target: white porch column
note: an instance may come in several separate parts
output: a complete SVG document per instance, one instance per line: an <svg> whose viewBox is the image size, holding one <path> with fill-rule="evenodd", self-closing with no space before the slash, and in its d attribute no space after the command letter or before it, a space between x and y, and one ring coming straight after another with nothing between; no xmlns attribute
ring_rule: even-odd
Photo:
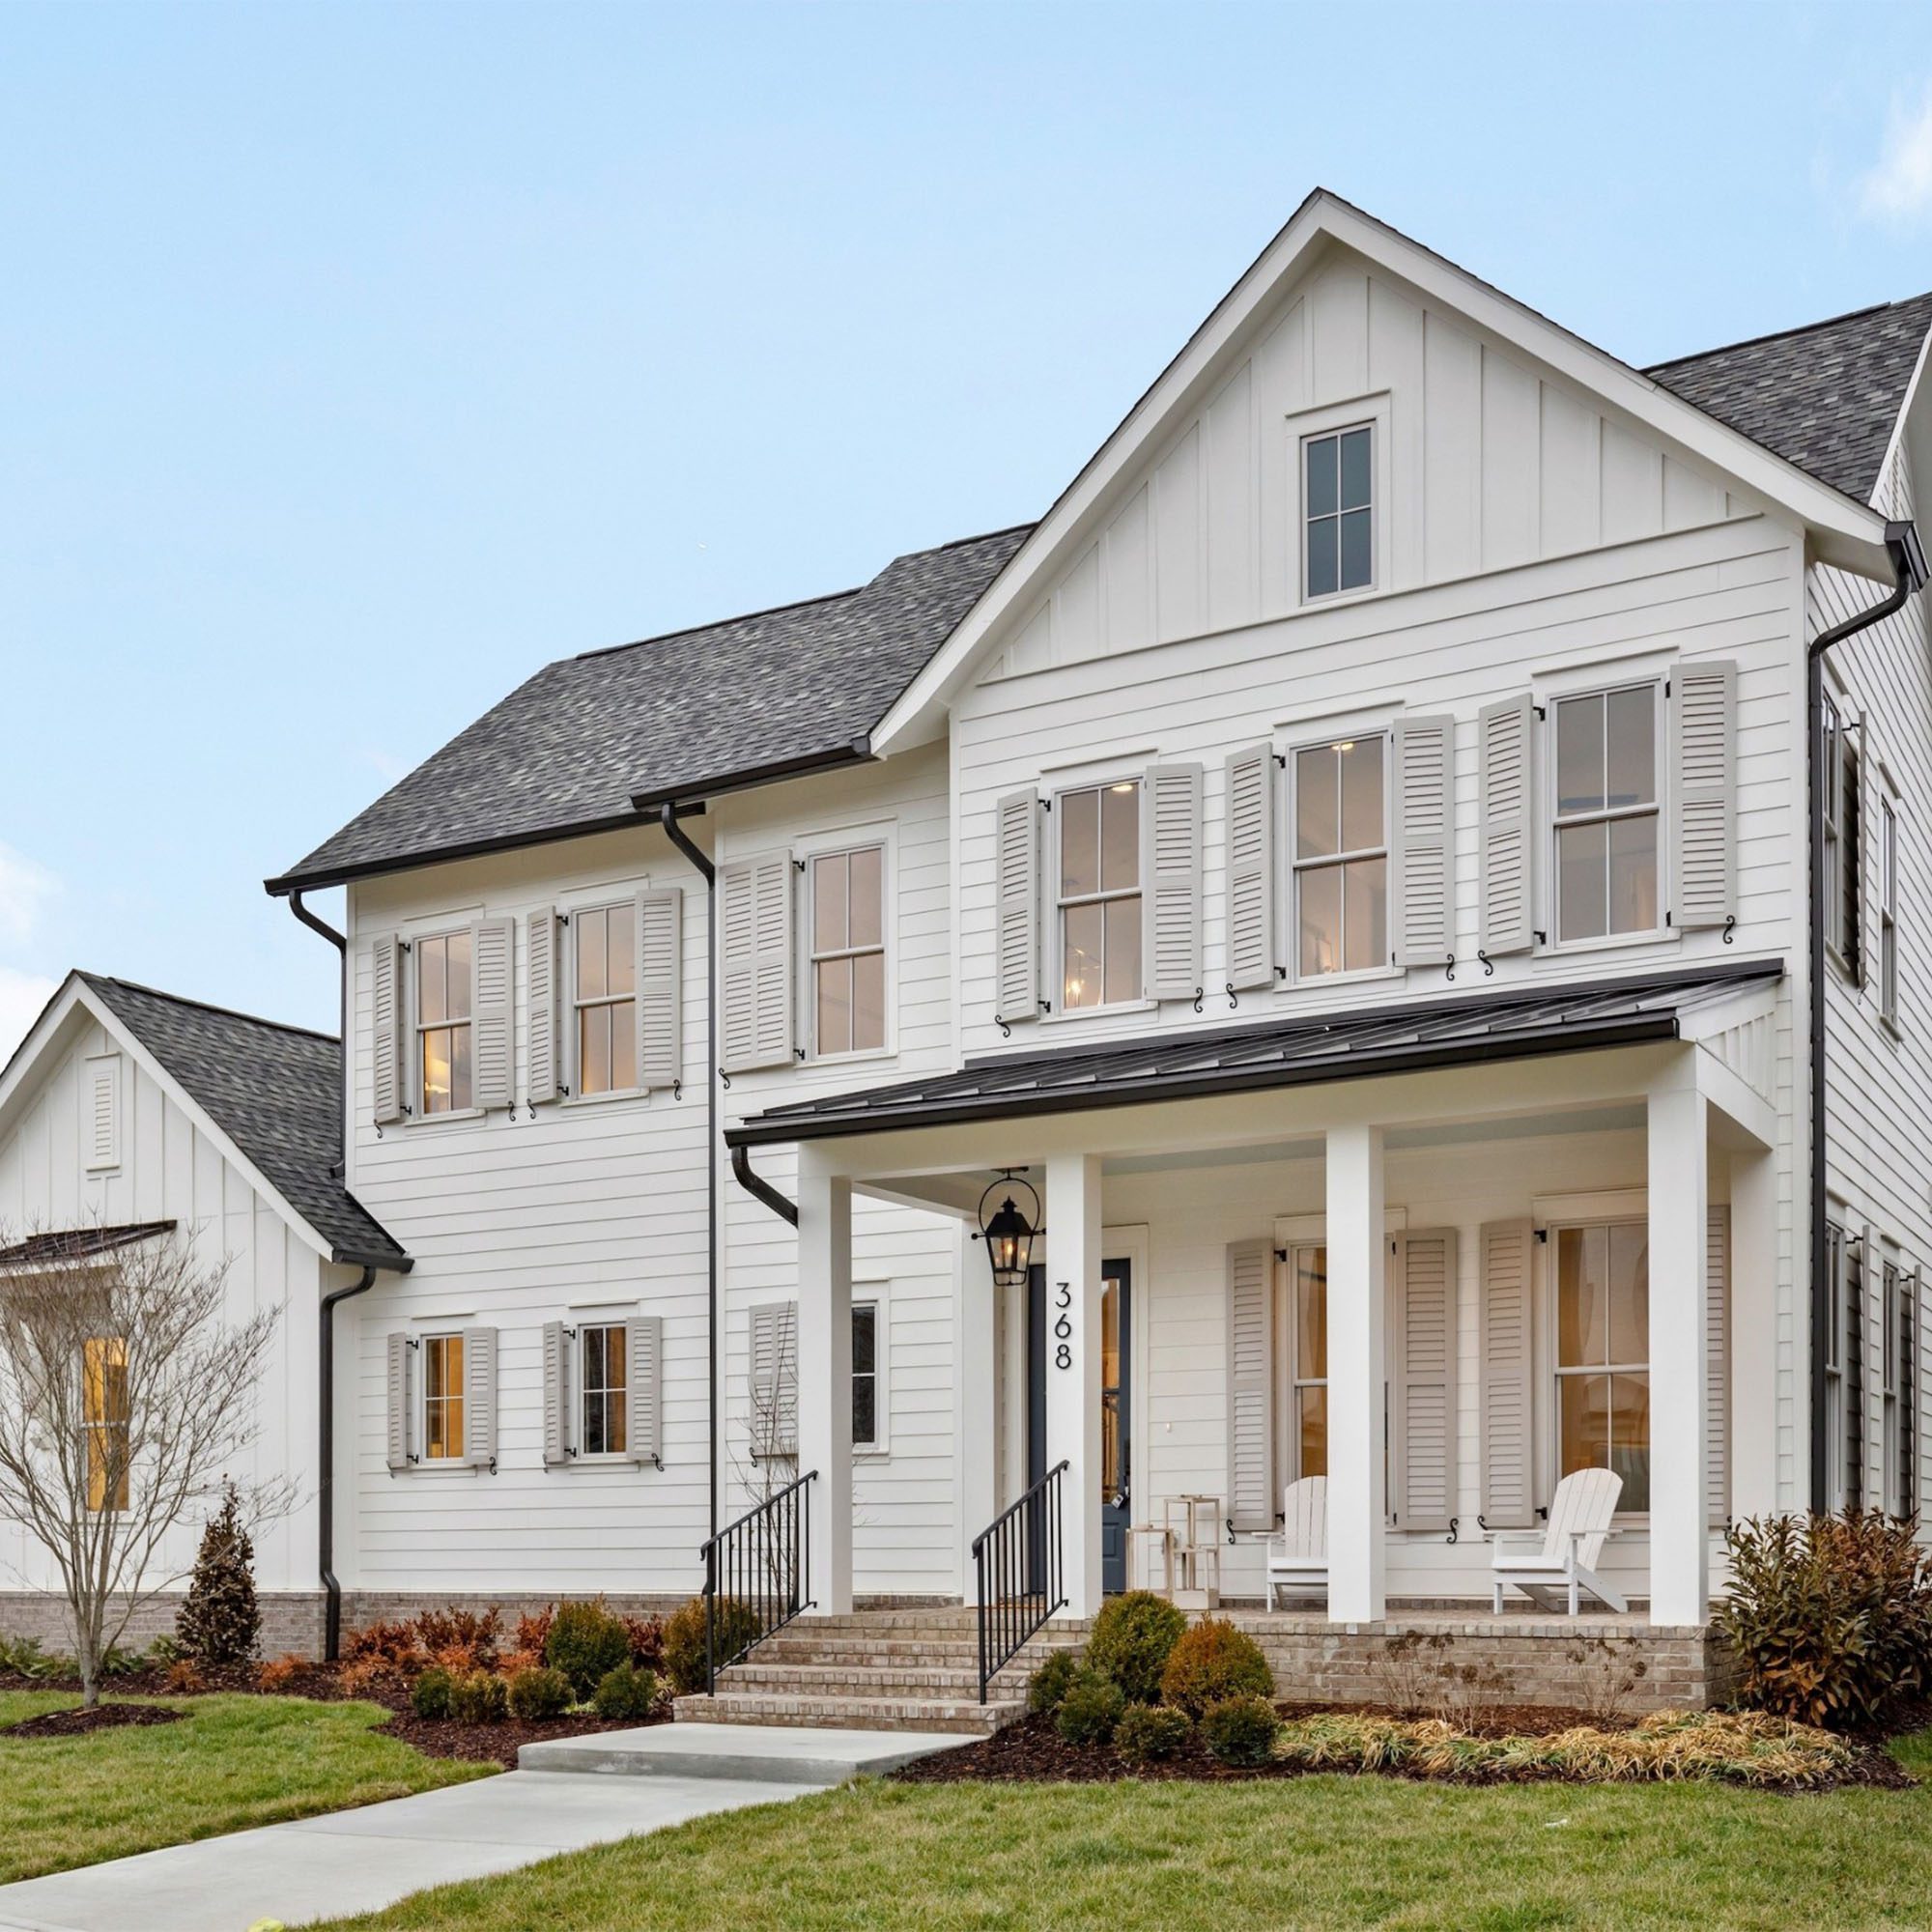
<svg viewBox="0 0 1932 1932"><path fill-rule="evenodd" d="M1327 1354L1329 1618L1346 1622L1378 1622L1385 1614L1384 1530L1386 1505L1384 1445L1385 1377L1384 1354L1386 1255L1382 1129L1360 1125L1330 1129L1326 1136Z"/></svg>
<svg viewBox="0 0 1932 1932"><path fill-rule="evenodd" d="M1097 1613L1103 1600L1100 1480L1101 1434L1100 1365L1101 1226L1101 1163L1095 1155L1072 1154L1051 1157L1046 1164L1046 1461L1049 1470L1064 1459L1069 1465L1063 1479L1063 1543L1068 1615L1084 1618Z"/></svg>
<svg viewBox="0 0 1932 1932"><path fill-rule="evenodd" d="M1648 1098L1648 1153L1651 1623L1661 1625L1701 1625L1708 1615L1708 1523L1705 1441L1707 1418L1707 1103L1689 1068L1680 1076L1686 1084L1653 1090Z"/></svg>
<svg viewBox="0 0 1932 1932"><path fill-rule="evenodd" d="M971 1544L998 1513L997 1475L1001 1458L998 1425L996 1345L996 1307L999 1291L994 1288L983 1244L969 1240L964 1223L956 1230L953 1264L958 1342L956 1394L960 1512L958 1556L962 1601L974 1602L978 1586Z"/></svg>
<svg viewBox="0 0 1932 1932"><path fill-rule="evenodd" d="M824 1152L808 1145L800 1150L798 1182L798 1438L800 1474L816 1472L809 1492L812 1611L821 1615L844 1615L852 1610L853 1464L851 1424L851 1181L831 1170Z"/></svg>
<svg viewBox="0 0 1932 1932"><path fill-rule="evenodd" d="M1777 1390L1778 1202L1776 1155L1771 1150L1738 1150L1730 1157L1729 1349L1730 1352L1730 1515L1735 1520L1778 1511Z"/></svg>

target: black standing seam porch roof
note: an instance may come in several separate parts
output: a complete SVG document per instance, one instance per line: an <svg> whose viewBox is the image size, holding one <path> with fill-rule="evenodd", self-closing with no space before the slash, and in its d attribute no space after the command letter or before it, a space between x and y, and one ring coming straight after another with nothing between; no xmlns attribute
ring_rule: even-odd
<svg viewBox="0 0 1932 1932"><path fill-rule="evenodd" d="M1580 983L1520 985L1397 1006L1378 1005L1028 1054L980 1056L953 1072L768 1110L725 1130L727 1145L748 1147L1012 1118L1017 1114L1073 1112L1524 1058L1679 1037L1683 1015L1783 977L1781 959L1752 959Z"/></svg>

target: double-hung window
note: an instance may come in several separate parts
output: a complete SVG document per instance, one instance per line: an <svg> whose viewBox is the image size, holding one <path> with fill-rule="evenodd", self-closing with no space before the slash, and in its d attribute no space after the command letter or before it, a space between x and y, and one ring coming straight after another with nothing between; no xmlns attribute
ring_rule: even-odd
<svg viewBox="0 0 1932 1932"><path fill-rule="evenodd" d="M1899 1271L1894 1263L1887 1259L1881 1266L1881 1350L1883 1507L1893 1514L1900 1510L1899 1408L1900 1340L1899 1327Z"/></svg>
<svg viewBox="0 0 1932 1932"><path fill-rule="evenodd" d="M1895 1027L1898 1019L1897 980L1897 817L1892 802L1887 798L1880 805L1879 982L1881 1014L1887 1023Z"/></svg>
<svg viewBox="0 0 1932 1932"><path fill-rule="evenodd" d="M1374 577L1374 540L1373 425L1360 424L1302 440L1305 596L1311 599L1373 586Z"/></svg>
<svg viewBox="0 0 1932 1932"><path fill-rule="evenodd" d="M815 856L809 861L810 895L810 989L813 1051L819 1057L882 1050L886 1043L886 964L884 927L884 847L875 844Z"/></svg>
<svg viewBox="0 0 1932 1932"><path fill-rule="evenodd" d="M82 1414L88 1508L95 1512L122 1511L129 1507L129 1412L128 1348L125 1336L87 1337L82 1348Z"/></svg>
<svg viewBox="0 0 1932 1932"><path fill-rule="evenodd" d="M855 1300L851 1306L852 1335L851 1374L852 1439L855 1451L875 1451L883 1442L882 1385L882 1332L879 1302Z"/></svg>
<svg viewBox="0 0 1932 1932"><path fill-rule="evenodd" d="M1559 698L1554 702L1555 770L1554 824L1557 940L1571 942L1655 931L1660 926L1660 758L1661 686L1647 681L1603 692Z"/></svg>
<svg viewBox="0 0 1932 1932"><path fill-rule="evenodd" d="M1557 1477L1590 1467L1608 1467L1622 1478L1619 1510L1647 1512L1650 1498L1650 1431L1648 1344L1648 1223L1632 1220L1553 1229Z"/></svg>
<svg viewBox="0 0 1932 1932"><path fill-rule="evenodd" d="M571 919L575 947L573 996L579 1094L586 1095L629 1092L638 1088L637 1044L637 917L634 905L629 904L578 911Z"/></svg>
<svg viewBox="0 0 1932 1932"><path fill-rule="evenodd" d="M1141 786L1136 779L1063 792L1055 802L1059 848L1057 886L1063 1009L1071 1011L1139 1000L1144 990L1142 962Z"/></svg>
<svg viewBox="0 0 1932 1932"><path fill-rule="evenodd" d="M416 1048L415 1062L421 1112L425 1116L466 1111L473 1105L471 933L468 929L418 939L413 943Z"/></svg>
<svg viewBox="0 0 1932 1932"><path fill-rule="evenodd" d="M1303 979L1387 966L1391 961L1388 942L1387 740L1377 734L1301 749L1294 753L1294 877L1298 975Z"/></svg>
<svg viewBox="0 0 1932 1932"><path fill-rule="evenodd" d="M628 1420L627 1373L628 1332L624 1323L584 1323L579 1330L579 1440L581 1456L622 1456L627 1453Z"/></svg>
<svg viewBox="0 0 1932 1932"><path fill-rule="evenodd" d="M1284 1418L1287 1434L1282 1463L1294 1479L1327 1474L1326 1245L1315 1242L1290 1248L1286 1279L1287 1305L1279 1324L1286 1359L1282 1383L1291 1392Z"/></svg>
<svg viewBox="0 0 1932 1932"><path fill-rule="evenodd" d="M1825 1365L1825 1428L1827 1500L1831 1509L1841 1507L1846 1497L1845 1284L1845 1238L1841 1227L1828 1223L1825 1236L1827 1300Z"/></svg>
<svg viewBox="0 0 1932 1932"><path fill-rule="evenodd" d="M1835 702L1828 694L1823 702L1824 871L1827 939L1848 975L1857 981L1861 970L1860 918L1861 849L1860 762Z"/></svg>
<svg viewBox="0 0 1932 1932"><path fill-rule="evenodd" d="M465 1453L465 1343L461 1333L425 1335L420 1342L422 1372L422 1441L424 1462L462 1461Z"/></svg>

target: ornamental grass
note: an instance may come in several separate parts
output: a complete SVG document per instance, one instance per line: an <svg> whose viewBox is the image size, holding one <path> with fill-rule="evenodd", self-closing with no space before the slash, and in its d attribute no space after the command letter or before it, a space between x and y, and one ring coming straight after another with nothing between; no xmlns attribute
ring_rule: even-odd
<svg viewBox="0 0 1932 1932"><path fill-rule="evenodd" d="M1286 1723L1274 1744L1275 1760L1312 1771L1398 1772L1432 1777L1542 1777L1590 1782L1705 1780L1759 1787L1814 1788L1837 1782L1853 1767L1854 1749L1845 1740L1820 1729L1766 1714L1661 1711L1624 1731L1580 1726L1546 1736L1474 1737L1446 1722L1331 1713Z"/></svg>

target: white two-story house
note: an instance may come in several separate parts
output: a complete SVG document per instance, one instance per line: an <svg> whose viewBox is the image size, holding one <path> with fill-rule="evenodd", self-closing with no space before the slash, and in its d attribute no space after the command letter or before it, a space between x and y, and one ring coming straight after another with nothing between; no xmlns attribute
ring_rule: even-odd
<svg viewBox="0 0 1932 1932"><path fill-rule="evenodd" d="M1296 1628L1347 1629L1446 1605L1492 1616L1491 1531L1535 1532L1566 1474L1607 1468L1619 1482L1596 1580L1673 1641L1705 1625L1729 1519L1849 1501L1915 1509L1928 1431L1921 1271L1932 1238L1922 1122L1932 1085L1932 670L1914 502L1932 457L1922 369L1932 296L1639 372L1325 192L1301 206L1038 523L899 558L861 589L549 666L276 881L278 895L346 885L343 1191L397 1249L334 1313L332 1564L350 1616L406 1602L591 1593L662 1603L702 1585L706 1539L764 1502L758 1535L787 1523L788 1605L815 1616L1019 1596L1076 1619L1175 1558L1163 1527L1189 1498L1194 1585L1255 1605L1292 1484L1325 1483L1325 1586Z"/></svg>

